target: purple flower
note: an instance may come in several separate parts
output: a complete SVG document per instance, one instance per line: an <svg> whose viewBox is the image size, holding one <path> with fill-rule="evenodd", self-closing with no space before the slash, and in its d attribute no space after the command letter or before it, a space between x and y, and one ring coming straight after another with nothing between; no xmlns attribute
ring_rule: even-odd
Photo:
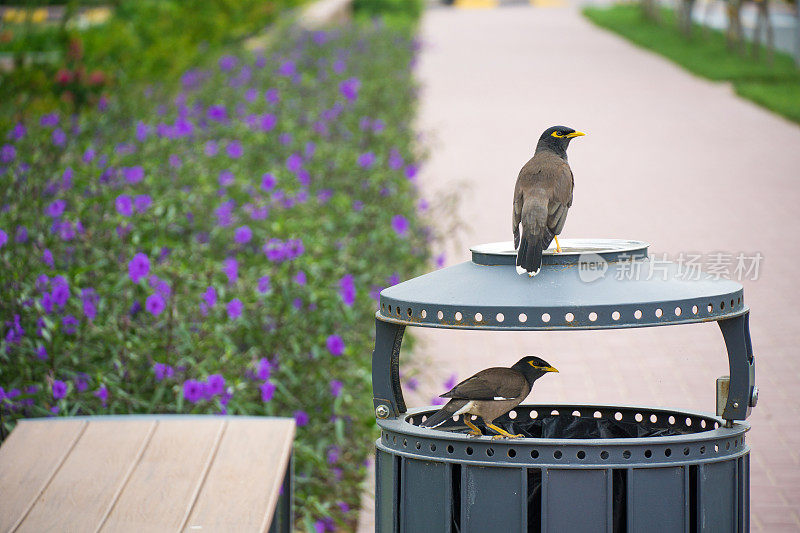
<svg viewBox="0 0 800 533"><path fill-rule="evenodd" d="M174 374L174 369L169 365L162 363L154 363L153 370L154 374L157 381L161 381L167 378L171 378Z"/></svg>
<svg viewBox="0 0 800 533"><path fill-rule="evenodd" d="M241 157L243 154L243 149L242 145L238 140L234 140L229 142L226 147L227 155L231 158L235 159Z"/></svg>
<svg viewBox="0 0 800 533"><path fill-rule="evenodd" d="M375 159L375 154L371 152L367 152L358 156L357 163L361 168L368 169L374 165Z"/></svg>
<svg viewBox="0 0 800 533"><path fill-rule="evenodd" d="M288 252L287 248L281 240L273 238L268 241L263 247L263 250L268 260L272 262L280 262L288 258Z"/></svg>
<svg viewBox="0 0 800 533"><path fill-rule="evenodd" d="M57 400L63 399L67 395L68 387L66 383L60 380L54 380L52 386L52 394L54 399Z"/></svg>
<svg viewBox="0 0 800 533"><path fill-rule="evenodd" d="M237 228L234 233L234 239L236 243L241 244L246 244L251 240L252 236L252 230L246 224Z"/></svg>
<svg viewBox="0 0 800 533"><path fill-rule="evenodd" d="M148 256L143 253L137 253L131 260L128 265L129 277L133 283L138 283L140 279L148 275L150 270L150 264Z"/></svg>
<svg viewBox="0 0 800 533"><path fill-rule="evenodd" d="M414 180L417 174L418 170L418 169L416 165L410 165L406 167L405 171L405 175L408 180Z"/></svg>
<svg viewBox="0 0 800 533"><path fill-rule="evenodd" d="M277 72L278 75L289 77L294 76L296 72L296 67L294 61L289 60L282 63L278 69Z"/></svg>
<svg viewBox="0 0 800 533"><path fill-rule="evenodd" d="M359 90L361 83L357 78L350 78L340 83L339 88L341 93L347 100L351 102L357 99Z"/></svg>
<svg viewBox="0 0 800 533"><path fill-rule="evenodd" d="M133 213L133 202L130 196L124 194L117 197L115 203L116 209L118 213L124 216L131 216Z"/></svg>
<svg viewBox="0 0 800 533"><path fill-rule="evenodd" d="M213 105L208 108L207 115L209 119L215 121L219 122L223 122L227 121L227 111L224 105Z"/></svg>
<svg viewBox="0 0 800 533"><path fill-rule="evenodd" d="M142 213L146 211L152 203L151 197L146 194L142 194L144 195L139 195L135 197L134 201L134 205L137 212Z"/></svg>
<svg viewBox="0 0 800 533"><path fill-rule="evenodd" d="M47 349L43 346L41 346L37 348L36 353L37 359L41 360L39 361L44 361L48 359Z"/></svg>
<svg viewBox="0 0 800 533"><path fill-rule="evenodd" d="M144 179L144 171L143 167L139 166L135 166L133 167L123 168L122 172L125 179L129 184L136 184L140 182Z"/></svg>
<svg viewBox="0 0 800 533"><path fill-rule="evenodd" d="M270 401L273 397L276 387L272 382L266 381L258 388L260 389L262 402L266 403Z"/></svg>
<svg viewBox="0 0 800 533"><path fill-rule="evenodd" d="M269 113L262 115L260 121L259 126L262 131L268 132L273 130L277 123L277 119L275 115Z"/></svg>
<svg viewBox="0 0 800 533"><path fill-rule="evenodd" d="M184 382L183 387L183 393L184 399L191 403L195 403L202 399L203 395L203 385L196 380L191 379Z"/></svg>
<svg viewBox="0 0 800 533"><path fill-rule="evenodd" d="M271 173L266 173L262 175L261 188L266 191L269 191L273 189L276 183L276 179Z"/></svg>
<svg viewBox="0 0 800 533"><path fill-rule="evenodd" d="M43 262L51 268L54 268L54 259L52 254L50 250L46 248L43 252Z"/></svg>
<svg viewBox="0 0 800 533"><path fill-rule="evenodd" d="M271 287L270 280L270 276L262 276L258 281L258 291L263 294L269 291Z"/></svg>
<svg viewBox="0 0 800 533"><path fill-rule="evenodd" d="M303 427L309 423L309 415L305 411L299 410L294 412L294 418L296 423L298 427Z"/></svg>
<svg viewBox="0 0 800 533"><path fill-rule="evenodd" d="M225 391L225 380L222 375L218 374L212 374L207 377L207 388L208 392L212 395L222 395Z"/></svg>
<svg viewBox="0 0 800 533"><path fill-rule="evenodd" d="M88 376L84 373L79 373L74 379L75 388L79 392L85 392L88 387Z"/></svg>
<svg viewBox="0 0 800 533"><path fill-rule="evenodd" d="M52 134L52 141L53 145L58 146L63 146L66 142L66 134L60 129L55 129Z"/></svg>
<svg viewBox="0 0 800 533"><path fill-rule="evenodd" d="M395 171L400 170L403 166L404 162L402 157L400 153L396 149L392 149L389 156L388 163L390 169Z"/></svg>
<svg viewBox="0 0 800 533"><path fill-rule="evenodd" d="M62 199L54 201L47 206L45 210L45 214L53 218L59 217L64 213L66 206L66 201Z"/></svg>
<svg viewBox="0 0 800 533"><path fill-rule="evenodd" d="M340 279L339 286L339 292L343 302L348 306L352 306L355 300L356 292L353 275L348 274Z"/></svg>
<svg viewBox="0 0 800 533"><path fill-rule="evenodd" d="M272 366L271 362L266 358L260 358L258 366L256 376L258 379L265 380L269 378L271 374Z"/></svg>
<svg viewBox="0 0 800 533"><path fill-rule="evenodd" d="M340 501L336 503L339 507L342 513L345 514L349 513L350 509L350 507L347 503L343 501Z"/></svg>
<svg viewBox="0 0 800 533"><path fill-rule="evenodd" d="M307 282L307 277L304 271L300 270L301 271L298 271L294 277L294 281L299 285L304 286Z"/></svg>
<svg viewBox="0 0 800 533"><path fill-rule="evenodd" d="M52 279L52 292L51 294L53 302L60 307L64 307L69 299L70 295L70 288L68 282L64 277L59 275Z"/></svg>
<svg viewBox="0 0 800 533"><path fill-rule="evenodd" d="M412 377L407 380L406 385L407 388L412 391L416 391L419 385L419 383L417 379L413 377Z"/></svg>
<svg viewBox="0 0 800 533"><path fill-rule="evenodd" d="M230 320L234 320L240 317L242 313L243 307L243 303L237 298L233 298L227 305L227 310L228 316Z"/></svg>
<svg viewBox="0 0 800 533"><path fill-rule="evenodd" d="M218 62L219 69L222 71L229 71L236 67L238 61L236 57L229 55L225 55L220 58Z"/></svg>
<svg viewBox="0 0 800 533"><path fill-rule="evenodd" d="M451 375L443 384L444 388L448 390L448 391L452 389L457 383L457 375L455 374L451 374Z"/></svg>
<svg viewBox="0 0 800 533"><path fill-rule="evenodd" d="M0 248L2 248L8 241L8 236L6 232L4 230L0 229Z"/></svg>
<svg viewBox="0 0 800 533"><path fill-rule="evenodd" d="M339 356L343 353L345 348L345 344L343 340L339 335L334 334L327 337L326 344L327 348L331 354L335 356Z"/></svg>
<svg viewBox="0 0 800 533"><path fill-rule="evenodd" d="M224 260L223 265L222 271L228 278L229 284L235 283L238 279L238 262L235 258L229 257Z"/></svg>
<svg viewBox="0 0 800 533"><path fill-rule="evenodd" d="M21 140L26 134L27 130L24 124L18 122L11 131L9 135L12 140Z"/></svg>
<svg viewBox="0 0 800 533"><path fill-rule="evenodd" d="M402 237L406 235L408 231L409 227L408 220L404 216L400 215L395 215L392 219L391 223L392 227L396 234Z"/></svg>
<svg viewBox="0 0 800 533"><path fill-rule="evenodd" d="M164 299L162 295L158 293L155 293L148 296L145 302L145 309L149 312L154 316L157 316L163 312L165 308L165 303Z"/></svg>
<svg viewBox="0 0 800 533"><path fill-rule="evenodd" d="M327 452L327 460L328 464L334 464L339 461L340 455L339 448L333 445Z"/></svg>
<svg viewBox="0 0 800 533"><path fill-rule="evenodd" d="M274 88L270 88L265 93L265 100L270 104L277 104L280 100L280 94L278 90Z"/></svg>
<svg viewBox="0 0 800 533"><path fill-rule="evenodd" d="M79 322L73 315L67 315L62 318L62 326L65 334L72 335L77 331L77 327Z"/></svg>
<svg viewBox="0 0 800 533"><path fill-rule="evenodd" d="M442 253L436 256L436 264L437 268L441 268L443 267L445 263L446 257L444 253Z"/></svg>
<svg viewBox="0 0 800 533"><path fill-rule="evenodd" d="M223 187L227 187L233 184L235 180L234 174L229 170L225 170L220 172L218 180L219 185Z"/></svg>
<svg viewBox="0 0 800 533"><path fill-rule="evenodd" d="M58 113L53 112L48 114L43 115L40 119L40 125L44 127L51 127L56 126L59 122L59 117Z"/></svg>
<svg viewBox="0 0 800 533"><path fill-rule="evenodd" d="M5 163L9 163L15 159L16 155L16 149L13 145L9 144L4 144L0 150L0 162Z"/></svg>
<svg viewBox="0 0 800 533"><path fill-rule="evenodd" d="M84 316L91 322L96 318L97 310L96 306L99 299L96 292L93 288L82 289L81 296Z"/></svg>
<svg viewBox="0 0 800 533"><path fill-rule="evenodd" d="M103 407L107 406L108 395L109 395L107 387L103 385L93 393L95 397L101 400Z"/></svg>
<svg viewBox="0 0 800 533"><path fill-rule="evenodd" d="M339 396L343 388L343 383L338 380L331 380L329 383L331 396L335 397Z"/></svg>
<svg viewBox="0 0 800 533"><path fill-rule="evenodd" d="M209 308L214 307L217 301L217 294L216 290L213 286L209 286L203 294L203 298L204 302Z"/></svg>
<svg viewBox="0 0 800 533"><path fill-rule="evenodd" d="M207 156L211 157L217 154L218 150L218 144L214 141L207 141L204 146L204 152Z"/></svg>
<svg viewBox="0 0 800 533"><path fill-rule="evenodd" d="M290 172L297 173L300 169L302 165L302 159L300 155L296 153L292 153L286 160L286 167Z"/></svg>

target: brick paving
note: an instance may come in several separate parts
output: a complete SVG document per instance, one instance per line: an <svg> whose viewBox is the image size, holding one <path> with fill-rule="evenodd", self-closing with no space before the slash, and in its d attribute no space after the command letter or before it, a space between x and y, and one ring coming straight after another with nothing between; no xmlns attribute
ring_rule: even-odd
<svg viewBox="0 0 800 533"><path fill-rule="evenodd" d="M796 358L800 301L797 280L800 252L798 205L800 201L800 127L735 96L729 86L698 79L669 62L590 25L573 5L544 9L521 4L486 10L428 9L420 29L423 47L417 72L422 86L418 128L431 155L419 179L425 196L435 202L442 192L458 186L463 196L456 213L465 228L447 250L447 265L469 260L467 245L510 239L511 194L519 168L531 156L540 132L550 125L563 124L589 133L573 142L569 152L576 183L574 201L563 236L625 238L650 241L652 253L762 253L760 279L743 281L751 318L760 402L750 419L752 531L800 531L800 361ZM718 328L714 323L631 330L584 332L460 332L415 328L415 360L435 373L410 400L410 406L426 405L453 372L461 379L484 367L509 364L522 355L540 355L562 371L538 381L529 401L613 403L671 407L713 412L715 408L715 378L728 373L726 351ZM363 513L359 531L373 530L371 511Z"/></svg>

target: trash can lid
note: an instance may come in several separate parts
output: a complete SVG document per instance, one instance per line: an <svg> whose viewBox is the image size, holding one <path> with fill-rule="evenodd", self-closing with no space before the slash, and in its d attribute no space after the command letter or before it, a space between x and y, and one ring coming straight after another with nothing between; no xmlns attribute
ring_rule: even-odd
<svg viewBox="0 0 800 533"><path fill-rule="evenodd" d="M462 329L533 330L605 329L679 324L723 320L747 312L741 285L686 265L649 257L646 242L614 239L560 239L562 252L557 253L552 246L544 253L541 271L534 277L517 274L515 264L516 255L512 242L483 244L472 248L472 260L426 274L382 290L377 316L380 320L414 326Z"/></svg>

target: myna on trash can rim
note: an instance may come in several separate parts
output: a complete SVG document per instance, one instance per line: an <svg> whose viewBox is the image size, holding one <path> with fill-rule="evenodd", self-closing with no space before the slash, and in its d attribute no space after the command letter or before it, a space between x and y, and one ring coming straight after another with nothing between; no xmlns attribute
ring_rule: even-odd
<svg viewBox="0 0 800 533"><path fill-rule="evenodd" d="M422 427L437 427L455 415L475 415L482 418L487 427L498 433L494 438L502 436L513 438L520 437L524 435L514 435L493 424L494 420L519 405L529 394L535 381L546 373L559 371L542 359L534 356L526 356L510 367L494 367L483 370L461 382L440 397L451 399L448 403L422 423ZM472 423L468 416L464 416L463 420L470 429L470 435L483 436L479 428Z"/></svg>
<svg viewBox="0 0 800 533"><path fill-rule="evenodd" d="M541 266L542 254L555 238L557 252L562 252L557 237L562 231L573 197L573 175L567 160L566 151L572 139L586 134L564 126L553 126L543 132L537 144L534 156L522 167L517 179L514 192L512 225L515 249L518 249L517 258L517 272L521 275L527 272L529 276L537 275ZM522 229L520 236L520 224Z"/></svg>

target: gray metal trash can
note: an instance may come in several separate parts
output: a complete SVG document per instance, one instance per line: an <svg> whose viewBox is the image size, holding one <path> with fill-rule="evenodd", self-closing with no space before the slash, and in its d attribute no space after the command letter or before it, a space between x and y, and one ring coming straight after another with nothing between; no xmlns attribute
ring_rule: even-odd
<svg viewBox="0 0 800 533"><path fill-rule="evenodd" d="M381 435L376 444L376 531L383 532L596 531L731 532L749 531L749 448L745 442L746 419L757 399L753 358L742 286L729 280L684 279L677 265L659 263L659 277L629 275L633 271L653 271L645 243L630 241L563 241L563 254L546 254L541 272L533 279L516 275L510 242L472 248L472 261L427 274L383 290L377 315L373 373L374 406ZM638 406L581 405L522 405L495 422L509 432L525 434L525 438L508 440L469 437L459 416L434 430L418 427L437 407L406 410L399 379L399 353L405 326L530 331L642 327L703 322L718 321L729 355L730 376L718 400L718 415Z"/></svg>

